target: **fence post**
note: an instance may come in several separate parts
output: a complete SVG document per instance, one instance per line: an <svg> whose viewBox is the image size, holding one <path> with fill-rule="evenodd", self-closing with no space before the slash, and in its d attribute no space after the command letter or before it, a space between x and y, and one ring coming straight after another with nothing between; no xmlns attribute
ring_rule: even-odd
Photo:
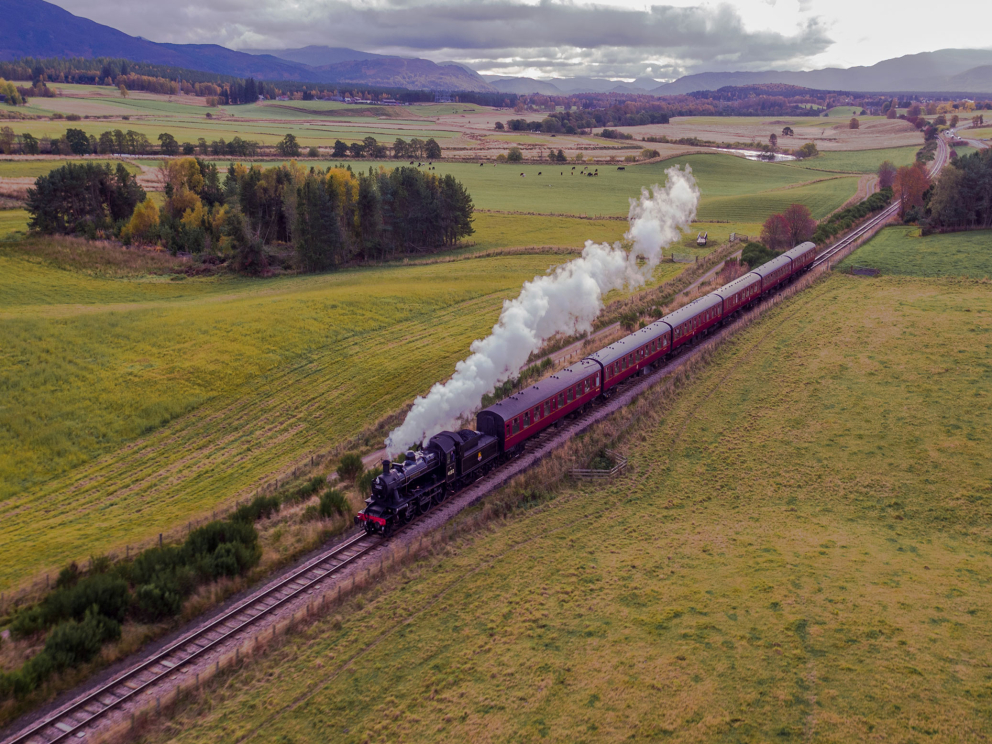
<svg viewBox="0 0 992 744"><path fill-rule="evenodd" d="M163 544L163 535L161 532L159 535L159 547L161 548Z"/></svg>

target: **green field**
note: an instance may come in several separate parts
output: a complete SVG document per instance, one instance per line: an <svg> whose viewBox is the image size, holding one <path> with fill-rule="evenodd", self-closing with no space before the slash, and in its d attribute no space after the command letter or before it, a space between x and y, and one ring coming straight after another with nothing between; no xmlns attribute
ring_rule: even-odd
<svg viewBox="0 0 992 744"><path fill-rule="evenodd" d="M756 162L725 154L699 154L675 158L659 163L630 166L619 172L616 165L590 165L587 172L598 169L599 177L582 176L582 164L573 173L571 164L475 164L439 162L433 165L438 175L451 174L466 186L477 209L594 216L627 216L630 199L638 197L642 188L665 183L665 171L674 165L692 165L702 196L698 218L703 222L726 221L738 223L760 223L771 214L795 202L807 204L817 219L825 216L839 207L857 192L857 179L810 173L785 164ZM394 168L408 161L353 161L348 164L355 170L383 167ZM305 161L315 167L339 166L341 161ZM227 161L218 161L218 168L227 168ZM276 164L264 161L263 168Z"/></svg>
<svg viewBox="0 0 992 744"><path fill-rule="evenodd" d="M49 159L47 160L0 160L0 178L35 178L41 175L46 175L53 170L71 162L77 164L85 163L108 164L114 167L123 161L115 160L83 160L77 159L73 160L67 159L63 160ZM132 163L124 161L123 163L128 172L135 174L140 173L140 168Z"/></svg>
<svg viewBox="0 0 992 744"><path fill-rule="evenodd" d="M22 209L12 209L8 210L0 210L0 241L9 240L21 237L27 230L27 226L29 215L27 211Z"/></svg>
<svg viewBox="0 0 992 744"><path fill-rule="evenodd" d="M958 157L964 157L972 154L979 151L979 149L971 146L955 147L954 151Z"/></svg>
<svg viewBox="0 0 992 744"><path fill-rule="evenodd" d="M915 161L915 157L918 147L902 147L871 150L832 152L824 152L817 156L807 160L791 162L790 166L811 170L854 173L877 173L879 166L886 160L891 162L898 167L910 165Z"/></svg>
<svg viewBox="0 0 992 744"><path fill-rule="evenodd" d="M875 268L887 275L926 276L932 277L953 276L965 276L973 278L992 278L992 231L978 231L931 235L926 237L919 237L919 230L911 227L888 227L869 243L850 256L841 265L841 269L856 266Z"/></svg>
<svg viewBox="0 0 992 744"><path fill-rule="evenodd" d="M992 389L992 296L980 282L889 277L873 280L836 275L777 308L725 346L652 424L625 443L629 475L603 486L573 486L548 505L525 511L390 577L363 598L340 609L184 707L173 721L157 724L142 741L166 742L613 741L735 742L980 741L992 737L990 556Z"/></svg>

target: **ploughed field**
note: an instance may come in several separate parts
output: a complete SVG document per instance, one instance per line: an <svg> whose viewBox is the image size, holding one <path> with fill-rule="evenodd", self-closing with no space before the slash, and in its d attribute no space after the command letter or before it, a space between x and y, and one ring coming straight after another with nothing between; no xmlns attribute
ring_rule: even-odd
<svg viewBox="0 0 992 744"><path fill-rule="evenodd" d="M627 476L605 485L570 485L563 494L393 574L373 590L238 672L237 684L221 686L182 707L176 719L145 736L145 741L351 742L464 740L481 742L670 740L675 741L860 741L979 740L991 736L992 602L989 598L992 461L987 457L992 420L992 298L984 280L935 276L947 253L931 252L927 271L867 278L836 274L780 305L722 347L653 424L621 444L630 462Z"/></svg>

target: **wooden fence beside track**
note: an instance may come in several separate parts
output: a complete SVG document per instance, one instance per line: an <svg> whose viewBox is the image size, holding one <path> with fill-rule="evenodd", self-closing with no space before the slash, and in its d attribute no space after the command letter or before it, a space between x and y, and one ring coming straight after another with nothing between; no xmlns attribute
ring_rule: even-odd
<svg viewBox="0 0 992 744"><path fill-rule="evenodd" d="M594 469L583 469L573 468L571 471L571 477L578 479L610 479L622 474L626 471L628 460L614 451L608 449L604 452L616 463L614 467L608 470Z"/></svg>

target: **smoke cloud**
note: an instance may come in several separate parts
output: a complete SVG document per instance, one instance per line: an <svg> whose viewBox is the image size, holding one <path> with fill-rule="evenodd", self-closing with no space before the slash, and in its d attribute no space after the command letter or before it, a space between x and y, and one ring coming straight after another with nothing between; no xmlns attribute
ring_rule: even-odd
<svg viewBox="0 0 992 744"><path fill-rule="evenodd" d="M417 398L402 425L392 431L386 441L387 454L393 455L456 425L457 420L475 411L484 395L492 392L497 385L519 374L531 354L556 333L572 334L591 330L592 323L603 308L603 296L612 290L642 286L662 259L662 250L676 241L695 217L700 193L689 165L683 171L677 166L668 169L666 186L643 189L640 198L630 200L629 227L624 237L630 247L629 251L619 243L597 244L587 240L581 257L559 266L548 274L524 283L520 294L516 299L505 301L501 315L490 336L472 343L470 357L457 363L454 375L444 384L435 384L426 396Z"/></svg>

